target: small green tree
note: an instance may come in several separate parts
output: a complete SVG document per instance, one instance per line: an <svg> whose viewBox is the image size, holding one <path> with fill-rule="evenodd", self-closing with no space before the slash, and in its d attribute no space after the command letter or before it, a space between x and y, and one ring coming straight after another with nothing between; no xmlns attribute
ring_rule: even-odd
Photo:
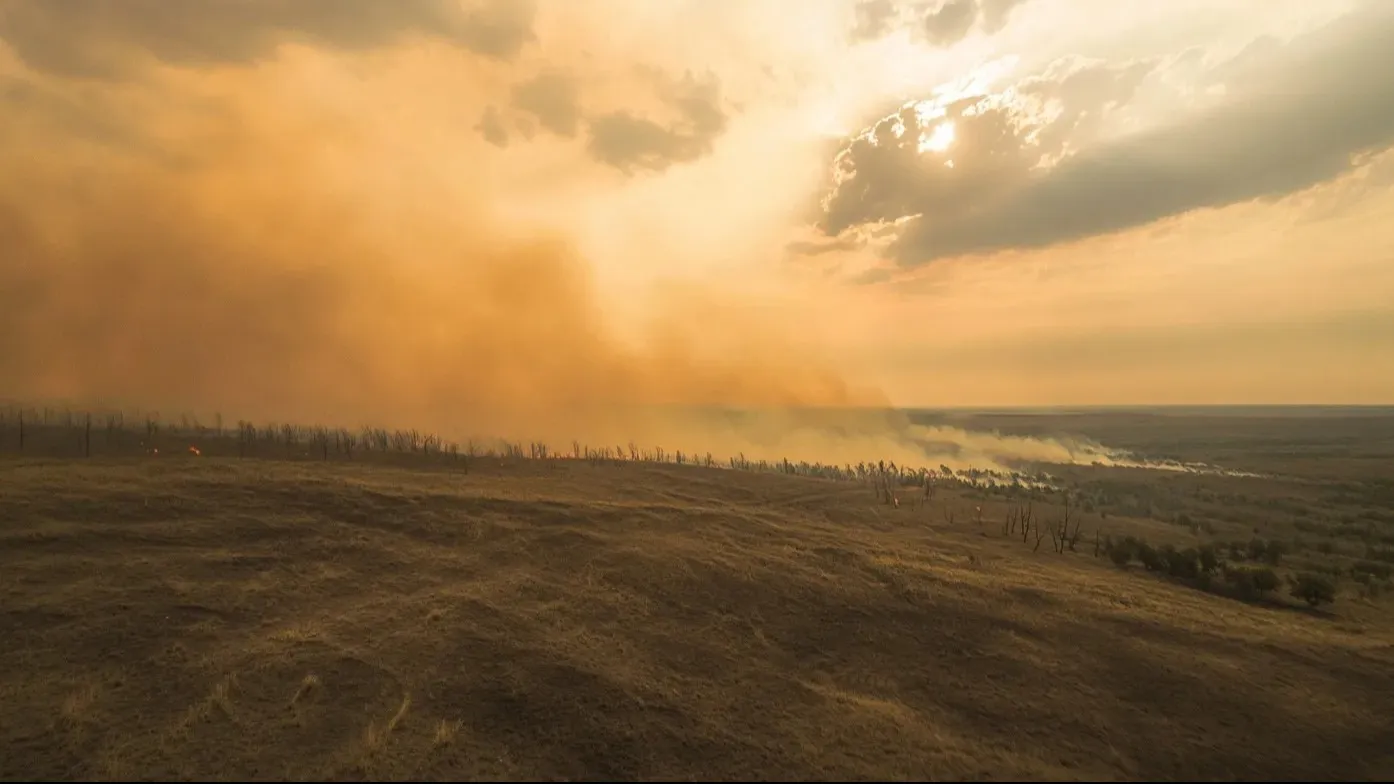
<svg viewBox="0 0 1394 784"><path fill-rule="evenodd" d="M1333 580L1323 575L1304 573L1296 576L1292 583L1290 594L1294 597L1303 600L1310 606L1315 607L1321 604L1327 604L1335 601L1336 586Z"/></svg>
<svg viewBox="0 0 1394 784"><path fill-rule="evenodd" d="M1260 561L1264 559L1267 554L1267 543L1260 538L1255 537L1247 544L1247 555L1250 561Z"/></svg>

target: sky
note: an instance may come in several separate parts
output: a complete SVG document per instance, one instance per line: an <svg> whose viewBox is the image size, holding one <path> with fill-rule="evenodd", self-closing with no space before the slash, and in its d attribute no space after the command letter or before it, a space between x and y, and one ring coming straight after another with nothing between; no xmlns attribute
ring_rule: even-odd
<svg viewBox="0 0 1394 784"><path fill-rule="evenodd" d="M1394 403L1394 71L1394 2L1343 0L664 0L0 0L0 398L98 401L228 412L230 417L408 422L455 428L624 435L620 411L673 404L863 406Z"/></svg>

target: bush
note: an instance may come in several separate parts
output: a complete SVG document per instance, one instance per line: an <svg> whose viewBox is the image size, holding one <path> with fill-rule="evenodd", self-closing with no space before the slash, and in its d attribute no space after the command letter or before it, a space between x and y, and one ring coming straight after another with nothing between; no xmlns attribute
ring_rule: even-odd
<svg viewBox="0 0 1394 784"><path fill-rule="evenodd" d="M1214 573L1218 568L1219 560L1217 548L1213 545L1207 544L1199 548L1198 555L1199 565L1202 573L1207 574Z"/></svg>
<svg viewBox="0 0 1394 784"><path fill-rule="evenodd" d="M1114 564L1121 567L1127 565L1132 559L1134 555L1135 545L1134 541L1130 538L1116 542L1111 540L1106 543L1105 548L1107 555Z"/></svg>
<svg viewBox="0 0 1394 784"><path fill-rule="evenodd" d="M1179 551L1167 544L1159 552L1160 557L1164 561L1167 573L1174 577L1185 579L1195 579L1200 573L1197 551L1190 549Z"/></svg>
<svg viewBox="0 0 1394 784"><path fill-rule="evenodd" d="M1147 543L1139 541L1136 547L1136 556L1139 561L1147 571L1156 572L1161 572L1166 570L1166 563L1160 552Z"/></svg>
<svg viewBox="0 0 1394 784"><path fill-rule="evenodd" d="M1366 546L1366 560L1379 561L1389 563L1394 563L1394 549L1390 549Z"/></svg>
<svg viewBox="0 0 1394 784"><path fill-rule="evenodd" d="M1335 601L1336 586L1334 581L1322 575L1308 573L1298 574L1292 582L1291 595L1304 601L1310 606L1315 607L1321 604L1331 603Z"/></svg>
<svg viewBox="0 0 1394 784"><path fill-rule="evenodd" d="M1360 561L1349 567L1353 576L1361 574L1365 574L1382 579L1387 580L1394 574L1394 568L1389 564L1373 561Z"/></svg>
<svg viewBox="0 0 1394 784"><path fill-rule="evenodd" d="M1256 561L1263 560L1266 554L1267 547L1267 543L1263 540L1259 538L1254 538L1247 544L1246 553L1249 560Z"/></svg>
<svg viewBox="0 0 1394 784"><path fill-rule="evenodd" d="M1259 568L1231 567L1226 569L1224 576L1225 580L1241 598L1254 598L1277 589L1281 583L1276 573L1271 568Z"/></svg>
<svg viewBox="0 0 1394 784"><path fill-rule="evenodd" d="M1266 568L1253 569L1255 588L1262 593L1268 593L1276 590L1280 587L1281 582L1277 574L1272 569Z"/></svg>

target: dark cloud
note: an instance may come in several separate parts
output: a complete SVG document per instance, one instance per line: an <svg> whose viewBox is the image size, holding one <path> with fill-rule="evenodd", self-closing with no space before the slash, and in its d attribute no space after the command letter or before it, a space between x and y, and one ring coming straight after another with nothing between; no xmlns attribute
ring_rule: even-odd
<svg viewBox="0 0 1394 784"><path fill-rule="evenodd" d="M463 5L457 0L143 0L104 2L77 0L6 0L0 15L0 36L30 68L68 76L115 77L130 71L140 53L162 61L186 65L250 62L268 56L283 41L303 40L340 49L365 49L388 43L411 33L444 39L487 57L509 60L533 37L534 0L479 0Z"/></svg>
<svg viewBox="0 0 1394 784"><path fill-rule="evenodd" d="M970 99L941 109L942 117L908 107L848 143L835 162L837 182L826 202L820 226L831 236L855 227L904 221L890 252L903 264L921 263L948 256L1044 246L1130 228L1196 209L1282 196L1335 177L1352 167L1352 157L1394 145L1394 37L1394 4L1371 4L1327 26L1279 47L1264 42L1207 74L1199 87L1223 87L1222 98L1169 124L1107 141L1097 137L1097 124L1113 106L1126 103L1152 65L1065 64L1020 85L1009 95ZM954 124L954 142L941 152L919 149L945 121Z"/></svg>
<svg viewBox="0 0 1394 784"><path fill-rule="evenodd" d="M981 0L979 4L982 30L988 34L996 33L1005 27L1009 20L1011 14L1017 6L1021 5L1026 0Z"/></svg>
<svg viewBox="0 0 1394 784"><path fill-rule="evenodd" d="M484 111L479 122L475 128L487 142L498 147L506 147L509 142L509 136L501 117L496 107L489 105Z"/></svg>
<svg viewBox="0 0 1394 784"><path fill-rule="evenodd" d="M853 40L873 40L888 34L894 27L898 19L899 11L894 0L860 0L854 8L855 24L853 31Z"/></svg>
<svg viewBox="0 0 1394 784"><path fill-rule="evenodd" d="M926 2L911 0L859 0L853 9L853 27L851 36L854 41L876 40L899 29L911 28L923 39L934 46L949 47L966 38L975 30L991 35L1005 27L1013 10L1026 0L933 0Z"/></svg>
<svg viewBox="0 0 1394 784"><path fill-rule="evenodd" d="M698 79L689 75L669 85L662 99L679 115L676 122L665 124L624 111L606 113L590 120L588 150L593 158L628 174L642 170L661 171L675 164L692 161L710 152L714 140L726 130L727 116L721 104L720 83L714 78Z"/></svg>
<svg viewBox="0 0 1394 784"><path fill-rule="evenodd" d="M120 121L100 107L74 98L48 85L28 79L0 76L0 111L6 113L11 121L21 117L40 123L49 131L61 132L76 139L98 143L116 142L131 148L142 142L126 123ZM0 145L8 141L4 133L0 133Z"/></svg>
<svg viewBox="0 0 1394 784"><path fill-rule="evenodd" d="M547 72L514 86L512 95L513 107L535 118L542 128L560 136L571 138L577 134L582 120L582 112L579 100L579 85L571 75L558 72Z"/></svg>
<svg viewBox="0 0 1394 784"><path fill-rule="evenodd" d="M922 6L921 31L926 40L933 45L945 47L954 45L965 38L976 29L986 34L996 33L1005 27L1013 10L1025 0L940 0L939 4Z"/></svg>
<svg viewBox="0 0 1394 784"><path fill-rule="evenodd" d="M966 37L979 18L979 8L977 0L943 0L937 8L926 13L923 19L923 31L927 40L931 43L940 46L947 46L956 43Z"/></svg>

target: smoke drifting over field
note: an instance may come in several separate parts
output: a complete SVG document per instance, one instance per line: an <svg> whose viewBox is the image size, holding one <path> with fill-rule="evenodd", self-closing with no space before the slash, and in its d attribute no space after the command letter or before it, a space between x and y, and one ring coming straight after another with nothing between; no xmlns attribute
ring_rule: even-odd
<svg viewBox="0 0 1394 784"><path fill-rule="evenodd" d="M232 93L219 96L220 122L160 137L158 113L130 132L158 143L157 154L72 140L47 148L11 129L0 148L7 176L0 185L0 370L4 397L209 412L258 420L402 425L430 429L454 438L490 437L615 444L631 441L729 455L839 463L884 459L910 465L1004 469L1021 461L1082 462L1118 460L1102 447L918 426L884 408L886 400L780 337L780 326L714 292L701 296L655 295L651 328L637 343L617 336L588 265L564 236L491 215L487 186L451 182L445 210L438 181L354 179L347 166L385 153L343 128L327 128L291 109ZM714 416L704 406L744 408L741 416Z"/></svg>
<svg viewBox="0 0 1394 784"><path fill-rule="evenodd" d="M597 283L596 266L570 234L586 204L565 194L586 192L596 175L523 157L482 164L491 145L457 121L513 90L496 57L470 60L427 48L375 62L372 80L356 69L362 65L321 48L287 45L220 62L135 37L76 70L34 59L43 48L19 46L53 7L37 3L8 19L11 52L0 49L0 172L0 398L198 412L264 421L420 427L454 438L485 437L605 444L637 441L672 449L835 463L885 459L911 465L995 466L1073 454L1064 444L913 427L874 387L843 374L796 333L808 328L743 288L741 282L688 286L612 291ZM448 97L463 107L459 117L427 113L442 66L431 58L457 66ZM692 112L721 112L716 91L677 81ZM548 205L541 218L515 209L522 193ZM607 261L612 268L657 263L643 253ZM739 418L709 416L710 405L746 409ZM84 26L87 36L116 35Z"/></svg>
<svg viewBox="0 0 1394 784"><path fill-rule="evenodd" d="M485 142L470 135L442 142L431 122L384 121L378 108L390 95L356 84L337 60L290 48L274 61L197 70L149 65L138 79L98 81L52 77L9 60L0 153L0 398L223 414L230 419L419 427L460 439L476 436L615 444L632 440L674 448L829 462L889 459L927 463L903 420L862 411L888 403L877 390L840 375L831 359L814 355L778 310L742 302L740 285L652 288L639 305L597 285L593 265L565 230L572 223L521 216L498 207L521 192L549 193L543 174L522 164L461 166ZM483 65L457 100L482 104L505 86ZM766 412L718 426L689 412L713 404ZM617 317L637 312L650 319L638 328Z"/></svg>
<svg viewBox="0 0 1394 784"><path fill-rule="evenodd" d="M780 324L726 300L729 293L654 293L645 310L656 315L637 341L619 334L608 312L614 298L595 288L591 267L563 232L493 210L490 195L509 186L496 172L441 178L402 130L373 126L371 108L349 98L350 114L306 110L271 87L269 73L239 72L197 87L171 76L156 86L105 88L107 99L132 98L142 111L115 115L122 133L93 140L72 124L56 125L50 109L34 108L0 133L0 247L0 396L204 411L262 420L408 425L455 434L484 432L526 438L660 438L663 418L638 414L640 406L718 403L783 407L879 404L875 390L862 389L779 337Z"/></svg>

